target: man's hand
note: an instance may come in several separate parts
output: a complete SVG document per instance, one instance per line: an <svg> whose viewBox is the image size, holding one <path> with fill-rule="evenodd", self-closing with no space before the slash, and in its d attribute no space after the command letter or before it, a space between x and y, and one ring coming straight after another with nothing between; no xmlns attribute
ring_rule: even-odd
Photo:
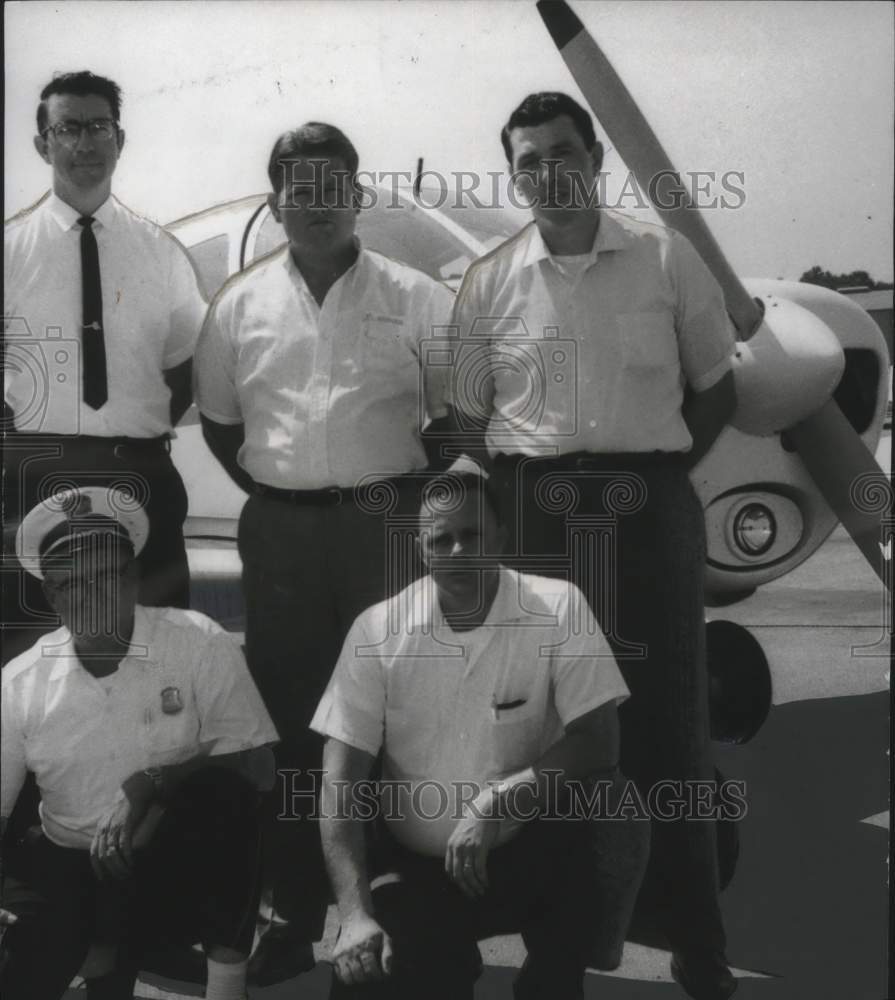
<svg viewBox="0 0 895 1000"><path fill-rule="evenodd" d="M18 917L10 911L0 908L0 927L5 927L13 925L18 921Z"/></svg>
<svg viewBox="0 0 895 1000"><path fill-rule="evenodd" d="M495 799L491 789L486 789L469 805L464 808L464 816L454 829L449 839L445 856L445 870L467 896L473 898L484 894L488 886L486 866L487 857L496 840L500 827L500 815L495 809Z"/></svg>
<svg viewBox="0 0 895 1000"><path fill-rule="evenodd" d="M130 874L133 862L133 836L136 829L145 817L154 795L152 779L140 771L125 781L110 808L99 822L90 850L91 864L96 875L101 879L109 878L124 879Z"/></svg>
<svg viewBox="0 0 895 1000"><path fill-rule="evenodd" d="M340 981L348 986L381 979L390 974L393 953L391 939L375 919L364 913L357 913L348 918L342 925L339 937L333 951L333 962L336 975Z"/></svg>

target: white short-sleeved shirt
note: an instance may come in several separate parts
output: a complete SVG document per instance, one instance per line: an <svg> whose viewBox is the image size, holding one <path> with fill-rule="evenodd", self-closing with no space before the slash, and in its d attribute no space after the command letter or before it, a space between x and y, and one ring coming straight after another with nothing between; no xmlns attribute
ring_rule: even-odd
<svg viewBox="0 0 895 1000"><path fill-rule="evenodd" d="M570 722L604 703L626 699L629 691L582 593L570 583L501 569L498 592L484 624L472 631L454 632L444 621L431 577L424 577L394 597L367 610L358 617L347 638L333 675L311 723L311 729L374 755L383 749L383 775L390 800L382 803L384 816L396 838L417 852L440 856L460 815L459 802L475 788L529 767L560 737ZM511 835L511 827L503 826L500 841Z"/></svg>
<svg viewBox="0 0 895 1000"><path fill-rule="evenodd" d="M245 423L245 440L237 461L255 481L282 489L314 489L332 486L351 487L371 471L391 476L422 468L427 464L419 433L426 420L445 414L449 365L430 370L424 363L425 342L448 324L454 297L448 289L421 272L362 248L354 265L334 283L319 307L286 247L229 281L211 306L196 354L196 398L202 414L222 424Z"/></svg>
<svg viewBox="0 0 895 1000"><path fill-rule="evenodd" d="M102 287L104 337L109 395L106 403L97 410L83 404L79 364L82 312L79 212L51 193L34 207L6 222L4 245L4 322L6 338L5 399L14 412L16 429L22 432L103 436L155 437L170 432L170 392L162 373L191 358L206 309L190 259L176 239L159 226L135 214L111 196L94 214Z"/></svg>
<svg viewBox="0 0 895 1000"><path fill-rule="evenodd" d="M459 344L454 352L453 405L469 414L491 417L485 437L490 453L541 455L587 452L689 451L693 441L680 412L685 384L700 392L712 386L730 369L735 340L720 287L687 239L674 231L601 208L599 228L588 260L556 258L549 252L535 223L469 267L458 295L453 319Z"/></svg>
<svg viewBox="0 0 895 1000"><path fill-rule="evenodd" d="M2 798L0 814L9 816L28 770L34 772L41 796L41 821L48 838L64 847L89 848L97 824L127 777L143 768L178 763L202 753L218 756L275 742L279 737L248 672L237 642L207 617L195 612L137 606L130 649L114 674L98 680L80 665L67 628L42 637L33 647L6 666L2 674Z"/></svg>

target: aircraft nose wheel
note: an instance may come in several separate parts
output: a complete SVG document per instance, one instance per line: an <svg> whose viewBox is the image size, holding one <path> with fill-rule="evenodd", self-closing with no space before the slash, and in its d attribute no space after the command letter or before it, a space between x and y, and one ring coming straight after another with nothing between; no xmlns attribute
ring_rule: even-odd
<svg viewBox="0 0 895 1000"><path fill-rule="evenodd" d="M711 738L722 743L743 744L751 740L763 725L770 710L772 695L771 676L767 659L759 643L746 628L731 621L717 620L708 623L706 628L710 723Z"/></svg>
<svg viewBox="0 0 895 1000"><path fill-rule="evenodd" d="M749 631L742 626L725 619L707 623L707 662L709 681L710 730L712 739L721 743L742 745L750 741L758 732L769 714L772 697L771 676L767 659L759 643ZM719 819L716 825L720 888L724 890L733 878L739 855L739 837L736 819ZM716 768L715 777L719 785L724 782L724 776Z"/></svg>

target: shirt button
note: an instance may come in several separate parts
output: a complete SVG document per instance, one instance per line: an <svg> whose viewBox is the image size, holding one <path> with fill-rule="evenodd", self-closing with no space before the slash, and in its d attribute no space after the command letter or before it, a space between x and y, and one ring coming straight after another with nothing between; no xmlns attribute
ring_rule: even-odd
<svg viewBox="0 0 895 1000"><path fill-rule="evenodd" d="M592 420L589 421L589 426L590 428L594 428L597 426L596 421L592 419Z"/></svg>

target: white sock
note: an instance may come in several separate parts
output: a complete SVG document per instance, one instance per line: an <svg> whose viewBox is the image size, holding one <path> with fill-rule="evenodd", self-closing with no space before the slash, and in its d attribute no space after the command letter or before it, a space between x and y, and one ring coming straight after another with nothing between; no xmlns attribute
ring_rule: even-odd
<svg viewBox="0 0 895 1000"><path fill-rule="evenodd" d="M248 960L232 963L224 963L207 957L207 967L208 975L205 996L207 1000L245 1000L246 994L246 979Z"/></svg>

